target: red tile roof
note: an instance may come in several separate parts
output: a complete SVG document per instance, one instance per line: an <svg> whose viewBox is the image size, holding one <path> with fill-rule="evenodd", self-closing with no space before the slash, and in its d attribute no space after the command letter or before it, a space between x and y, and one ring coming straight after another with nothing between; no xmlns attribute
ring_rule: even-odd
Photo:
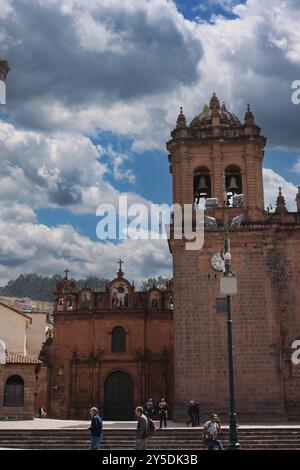
<svg viewBox="0 0 300 470"><path fill-rule="evenodd" d="M9 364L37 364L41 363L41 361L37 359L17 353L9 352L7 352L6 355L6 363Z"/></svg>

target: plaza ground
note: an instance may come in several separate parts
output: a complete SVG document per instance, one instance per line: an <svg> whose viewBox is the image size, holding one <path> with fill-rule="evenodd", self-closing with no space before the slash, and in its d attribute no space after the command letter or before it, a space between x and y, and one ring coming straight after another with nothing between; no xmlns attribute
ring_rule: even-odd
<svg viewBox="0 0 300 470"><path fill-rule="evenodd" d="M22 430L31 429L47 429L51 430L60 429L86 429L90 424L90 420L68 420L42 419L36 418L33 420L26 420L22 421L6 420L0 421L0 430L11 429ZM290 423L270 424L262 424L252 423L239 425L239 429L246 429L250 428L257 429L276 429L285 428L296 429L300 427L300 422L294 423ZM136 429L136 421L103 421L103 429ZM186 423L177 423L172 421L168 421L168 428L177 429L187 428ZM228 429L228 425L223 425L222 429ZM156 426L159 426L159 421L156 421Z"/></svg>

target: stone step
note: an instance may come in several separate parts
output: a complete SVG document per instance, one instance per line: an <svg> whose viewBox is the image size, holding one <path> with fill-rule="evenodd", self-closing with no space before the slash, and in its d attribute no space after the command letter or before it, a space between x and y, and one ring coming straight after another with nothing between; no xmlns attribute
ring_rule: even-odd
<svg viewBox="0 0 300 470"><path fill-rule="evenodd" d="M71 434L65 436L51 435L45 436L39 435L35 436L25 435L20 435L16 434L12 435L5 434L0 436L0 440L7 439L11 440L15 439L24 440L68 440L73 441L82 440L86 440L90 438L90 436L86 434L75 436ZM248 440L248 439L260 441L261 440L271 440L278 439L282 440L295 441L300 440L300 436L295 435L289 436L290 435L282 436L257 436L253 435L249 436L239 434L239 439L244 440ZM185 436L162 436L158 434L154 436L151 436L150 440L156 440L179 441L184 440L193 441L197 441L202 439L202 435L192 436L193 437ZM116 434L117 435L108 435L104 432L104 438L107 440L112 440L116 439L121 440L135 439L135 435L124 436ZM223 434L218 437L225 439L228 437L228 434Z"/></svg>
<svg viewBox="0 0 300 470"><path fill-rule="evenodd" d="M16 436L23 437L23 436L35 438L38 436L46 437L50 437L54 436L63 438L70 437L74 438L83 436L84 434L88 435L88 431L83 431L74 433L72 430L68 431L60 432L49 432L39 431L34 433L30 431L23 430L22 432L5 430L0 430L0 437L6 435L11 437ZM250 436L261 437L274 437L278 438L285 437L300 437L300 432L291 432L281 433L273 432L275 433L255 432L242 432L238 431L239 436L252 437ZM187 433L168 433L157 431L155 435L164 438L169 437L194 439L202 435L202 432L194 433L191 434ZM124 437L130 437L135 436L135 431L129 433L115 432L111 432L104 430L105 435L115 437L116 435ZM226 435L229 433L223 430L222 435Z"/></svg>
<svg viewBox="0 0 300 470"><path fill-rule="evenodd" d="M0 448L29 449L43 449L45 450L72 449L84 450L89 448L89 432L85 429L61 429L57 430L53 429L10 430L0 429ZM272 449L276 450L293 449L300 449L300 428L279 428L264 429L244 428L239 430L239 440L243 449ZM202 441L202 429L175 429L169 428L169 429L157 430L157 433L149 439L148 450L200 450L203 448ZM104 437L102 449L113 450L130 450L135 448L135 429L104 429ZM225 447L228 440L228 429L224 429L220 437L223 442Z"/></svg>

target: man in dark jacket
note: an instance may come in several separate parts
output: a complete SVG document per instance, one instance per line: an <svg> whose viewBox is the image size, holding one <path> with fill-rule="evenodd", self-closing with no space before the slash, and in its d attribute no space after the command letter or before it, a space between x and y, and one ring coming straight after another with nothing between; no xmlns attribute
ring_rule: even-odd
<svg viewBox="0 0 300 470"><path fill-rule="evenodd" d="M196 409L195 402L192 400L191 400L188 406L188 412L190 419L186 422L187 425L188 427L191 422L193 427L195 426L196 416Z"/></svg>
<svg viewBox="0 0 300 470"><path fill-rule="evenodd" d="M140 405L139 407L137 407L135 411L138 421L136 435L136 445L135 449L138 450L146 450L147 448L147 443L150 432L149 429L148 421L147 417L143 414L143 409Z"/></svg>
<svg viewBox="0 0 300 470"><path fill-rule="evenodd" d="M149 398L148 402L143 406L143 411L147 418L149 419L153 419L155 415L155 409L152 398Z"/></svg>
<svg viewBox="0 0 300 470"><path fill-rule="evenodd" d="M90 450L98 450L101 443L103 437L102 420L98 413L98 409L96 407L92 407L90 410L91 421L91 425L89 428L91 435Z"/></svg>

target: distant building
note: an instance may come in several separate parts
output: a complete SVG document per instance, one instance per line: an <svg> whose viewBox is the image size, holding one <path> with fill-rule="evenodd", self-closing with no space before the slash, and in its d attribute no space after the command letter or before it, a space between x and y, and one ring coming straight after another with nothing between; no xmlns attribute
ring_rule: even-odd
<svg viewBox="0 0 300 470"><path fill-rule="evenodd" d="M1 302L0 307L0 354L1 358L0 363L0 419L32 419L34 416L34 404L36 385L36 376L41 363L38 359L42 344L45 340L45 314L37 316L33 318Z"/></svg>
<svg viewBox="0 0 300 470"><path fill-rule="evenodd" d="M13 302L11 306L14 308L19 310L24 313L28 313L32 312L33 308L32 301L30 298L26 297L24 298L16 298Z"/></svg>

